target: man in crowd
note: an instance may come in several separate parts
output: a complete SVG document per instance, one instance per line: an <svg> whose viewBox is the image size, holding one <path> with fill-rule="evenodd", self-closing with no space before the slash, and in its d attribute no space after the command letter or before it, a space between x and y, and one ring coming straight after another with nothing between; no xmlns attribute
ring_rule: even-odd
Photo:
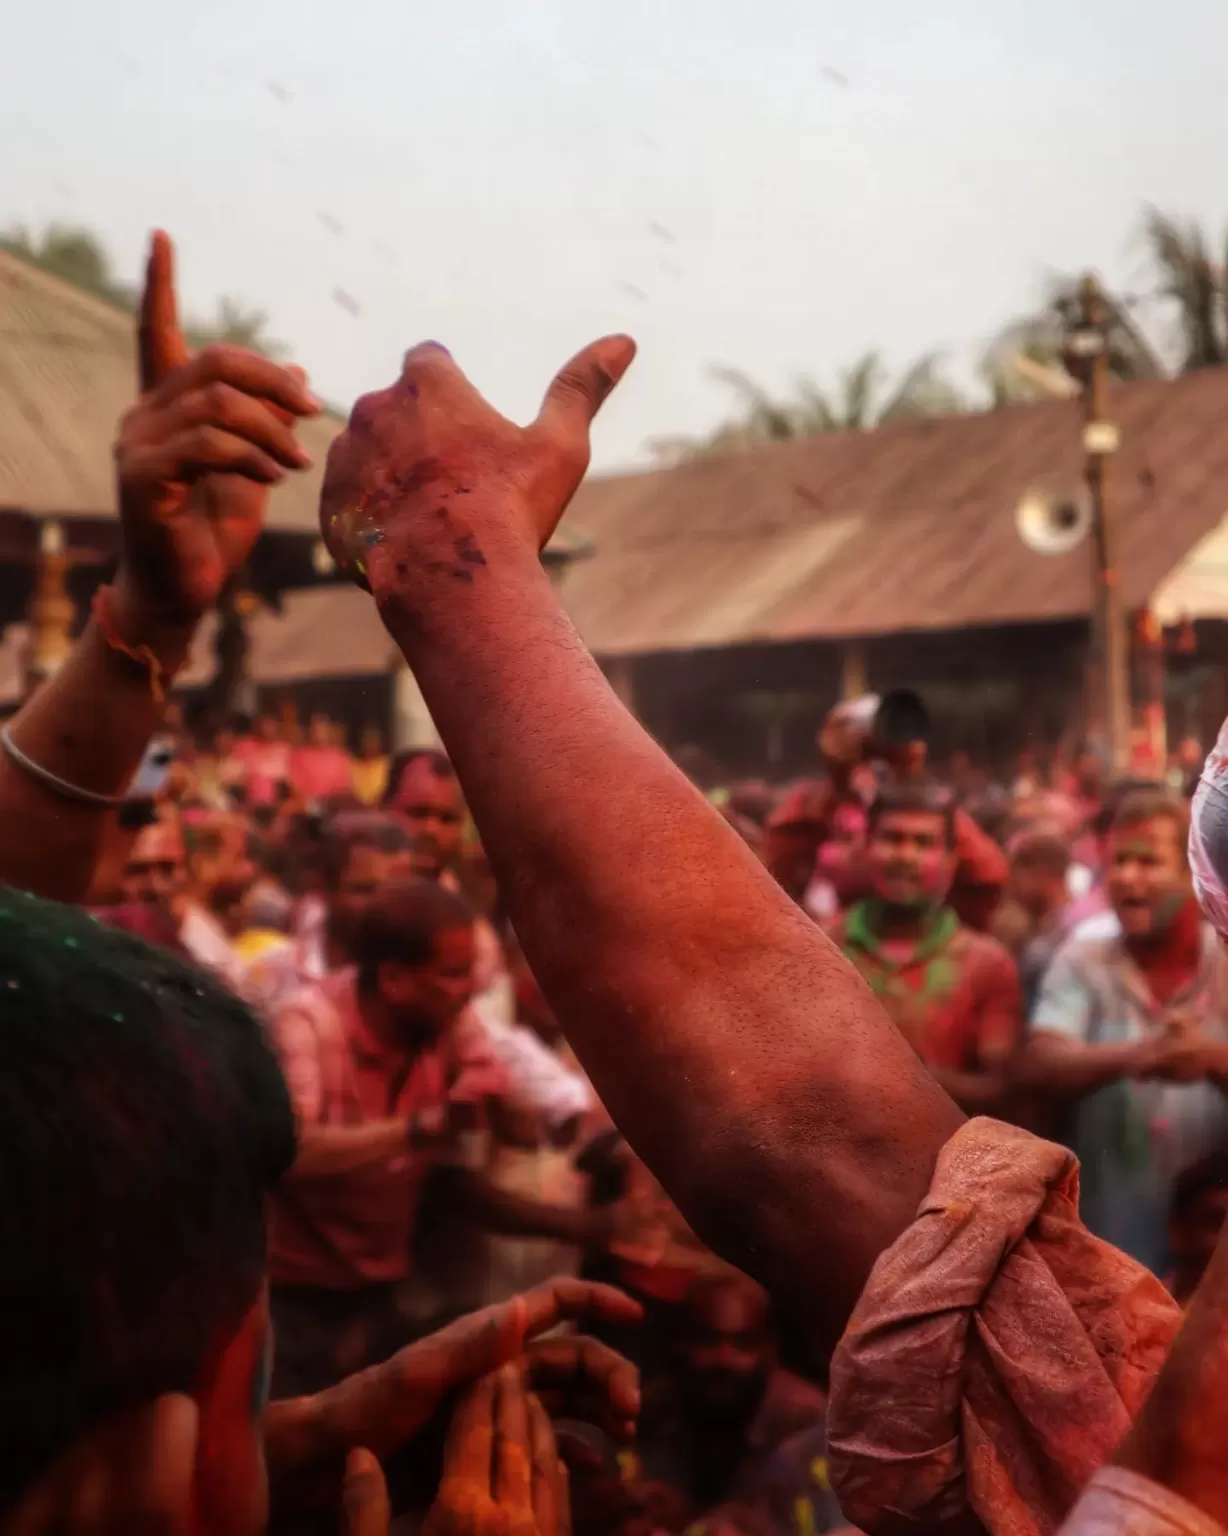
<svg viewBox="0 0 1228 1536"><path fill-rule="evenodd" d="M474 917L461 898L439 884L414 878L384 885L364 903L348 945L352 964L297 994L277 1013L272 1025L300 1125L299 1153L275 1200L270 1255L273 1314L278 1337L276 1396L316 1391L393 1352L415 1330L401 1310L410 1275L416 1214L428 1175L447 1169L449 1204L495 1231L604 1246L617 1231L618 1213L552 1207L495 1189L485 1178L484 1100L505 1090L499 1068L459 1026L473 993Z"/></svg>
<svg viewBox="0 0 1228 1536"><path fill-rule="evenodd" d="M437 879L454 874L461 850L465 815L461 789L450 761L440 750L418 749L396 755L391 762L384 801L385 809L396 815L409 832L413 857L413 872L423 878Z"/></svg>
<svg viewBox="0 0 1228 1536"><path fill-rule="evenodd" d="M349 942L362 908L385 883L411 873L413 861L409 835L396 818L376 812L341 812L326 825L319 851L317 869L324 891L300 905L296 934L262 956L249 967L244 983L244 991L270 1018L303 986L316 983L350 963Z"/></svg>
<svg viewBox="0 0 1228 1536"><path fill-rule="evenodd" d="M955 867L952 806L938 789L920 781L884 787L870 810L865 862L871 896L853 905L831 930L834 941L857 967L914 1050L960 1106L974 1112L995 1112L1007 1102L1009 1064L1019 1042L1021 1022L1018 979L1013 960L996 940L965 929L946 901Z"/></svg>
<svg viewBox="0 0 1228 1536"><path fill-rule="evenodd" d="M647 1484L662 1484L672 1497L654 1501L672 1513L671 1529L680 1530L723 1506L733 1505L773 1528L779 1525L779 1486L786 1462L792 1466L790 1510L794 1498L809 1498L816 1533L843 1525L836 1500L825 1485L824 1398L819 1390L783 1369L777 1362L770 1306L766 1294L744 1277L729 1271L697 1280L685 1300L677 1326L674 1367L646 1391L638 1445L638 1474Z"/></svg>
<svg viewBox="0 0 1228 1536"><path fill-rule="evenodd" d="M994 920L995 935L1015 954L1021 984L1024 1018L1029 1017L1043 976L1066 935L1065 917L1070 901L1067 881L1070 862L1069 842L1057 832L1042 827L1019 832L1009 845L1010 872L1006 899Z"/></svg>
<svg viewBox="0 0 1228 1536"><path fill-rule="evenodd" d="M1167 1263L1166 1221L1175 1178L1228 1135L1228 1008L1221 948L1194 901L1186 853L1188 818L1184 803L1163 789L1134 790L1118 803L1108 836L1105 890L1120 931L1111 938L1075 935L1058 952L1042 984L1022 1065L1027 1082L1070 1112L1070 1138L1082 1164L1081 1215L1091 1229L1160 1274Z"/></svg>
<svg viewBox="0 0 1228 1536"><path fill-rule="evenodd" d="M219 914L231 906L253 883L257 870L248 856L246 832L233 818L218 818L212 823L191 830L192 851L177 819L156 819L137 833L123 871L124 905L99 913L107 920L153 942L164 943L220 977L233 990L242 991L245 972Z"/></svg>

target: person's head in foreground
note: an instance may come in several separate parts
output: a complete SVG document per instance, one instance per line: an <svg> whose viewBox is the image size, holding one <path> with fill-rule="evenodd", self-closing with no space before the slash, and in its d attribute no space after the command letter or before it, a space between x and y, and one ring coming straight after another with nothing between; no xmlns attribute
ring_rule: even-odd
<svg viewBox="0 0 1228 1536"><path fill-rule="evenodd" d="M436 750L422 749L398 754L391 763L384 803L385 809L396 815L409 834L413 853L413 873L427 879L438 880L444 873L453 869L460 855L464 826L464 805L459 783L448 757Z"/></svg>
<svg viewBox="0 0 1228 1536"><path fill-rule="evenodd" d="M1228 1215L1228 1147L1223 1147L1184 1170L1174 1183L1169 1210L1168 1233L1172 1268L1170 1287L1176 1299L1184 1305L1188 1302L1210 1262Z"/></svg>
<svg viewBox="0 0 1228 1536"><path fill-rule="evenodd" d="M733 1272L697 1279L685 1300L679 1342L681 1382L684 1402L693 1421L704 1427L730 1429L747 1426L762 1402L776 1353L767 1294L746 1278Z"/></svg>
<svg viewBox="0 0 1228 1536"><path fill-rule="evenodd" d="M1129 791L1117 804L1107 838L1106 855L1106 892L1127 941L1146 942L1162 939L1191 900L1192 886L1187 854L1188 818L1184 801L1161 787Z"/></svg>
<svg viewBox="0 0 1228 1536"><path fill-rule="evenodd" d="M8 1510L67 1446L112 1415L175 1392L194 1398L200 1412L195 1481L198 1530L236 1536L263 1530L268 1505L261 1424L271 1348L265 1286L265 1198L294 1158L294 1123L280 1069L253 1014L207 975L72 908L0 891L0 994L5 1006L0 1048L0 1239L5 1255L0 1284L0 1333L4 1363L0 1433L0 1510Z"/></svg>
<svg viewBox="0 0 1228 1536"><path fill-rule="evenodd" d="M435 882L411 877L393 882L380 889L365 905L352 936L351 956L357 969L357 983L367 1021L381 1023L390 1043L405 1049L438 1041L471 1002L474 992L475 924L473 913L463 899Z"/></svg>
<svg viewBox="0 0 1228 1536"><path fill-rule="evenodd" d="M952 804L939 788L922 782L884 785L869 810L865 857L870 887L875 897L887 908L902 913L922 914L937 909L945 901L955 870Z"/></svg>

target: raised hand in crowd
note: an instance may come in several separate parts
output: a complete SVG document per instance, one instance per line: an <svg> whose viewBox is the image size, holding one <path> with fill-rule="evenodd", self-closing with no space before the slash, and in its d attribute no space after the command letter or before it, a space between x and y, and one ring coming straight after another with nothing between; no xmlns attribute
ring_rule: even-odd
<svg viewBox="0 0 1228 1536"><path fill-rule="evenodd" d="M387 626L409 661L454 764L523 949L602 1102L702 1238L781 1297L799 1302L830 1339L839 1332L875 1258L913 1220L939 1149L962 1119L851 968L778 888L753 854L622 708L562 612L538 558L589 461L589 424L634 355L631 341L613 336L586 348L553 380L537 420L522 430L494 412L440 346L414 348L393 386L362 398L331 449L321 504L321 527L339 558L361 566ZM715 911L738 911L738 924L714 922Z"/></svg>
<svg viewBox="0 0 1228 1536"><path fill-rule="evenodd" d="M214 344L191 356L178 321L170 240L160 232L153 239L141 302L139 334L140 397L121 424L115 450L122 547L117 579L97 596L92 619L63 667L33 696L7 728L0 760L0 881L65 900L84 900L116 806L161 718L168 689L186 660L197 625L247 558L259 532L272 485L310 461L295 437L295 423L320 411L300 372L236 347Z"/></svg>
<svg viewBox="0 0 1228 1536"><path fill-rule="evenodd" d="M445 1448L442 1476L435 1500L423 1526L423 1536L567 1536L572 1527L567 1471L559 1454L551 1423L539 1399L527 1390L522 1371L510 1364L473 1387L454 1412Z"/></svg>
<svg viewBox="0 0 1228 1536"><path fill-rule="evenodd" d="M473 1313L315 1397L272 1402L266 1411L265 1442L274 1508L329 1504L335 1500L345 1456L359 1446L384 1459L415 1438L454 1393L513 1361L527 1371L537 1393L555 1409L594 1422L615 1440L630 1438L639 1409L638 1377L634 1367L597 1341L582 1337L539 1338L562 1323L624 1325L638 1321L642 1308L620 1291L561 1276L506 1303Z"/></svg>

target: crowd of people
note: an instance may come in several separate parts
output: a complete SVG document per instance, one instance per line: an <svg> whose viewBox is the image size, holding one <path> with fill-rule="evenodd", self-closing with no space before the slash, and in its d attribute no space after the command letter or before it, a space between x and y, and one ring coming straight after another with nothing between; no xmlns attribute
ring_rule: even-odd
<svg viewBox="0 0 1228 1536"><path fill-rule="evenodd" d="M703 794L622 709L561 612L538 556L587 467L589 423L634 356L626 337L605 338L566 365L526 430L495 415L436 343L409 352L398 383L360 401L330 457L320 516L333 557L367 588L415 673L446 748L389 755L373 729L351 754L335 722L285 713L201 729L172 697L193 633L259 536L268 487L304 466L293 424L319 409L300 372L228 346L189 355L176 321L169 241L155 236L140 317L140 395L116 442L123 558L69 659L0 732L0 893L2 1341L0 1528L25 1535L400 1529L445 1536L638 1536L690 1532L809 1536L825 1531L1218 1530L1227 1525L1228 1249L1228 1004L1207 871L1186 856L1198 744L1133 780L1110 782L1094 758L1030 757L1000 786L963 759L930 763L923 741L877 742L864 709L837 705L817 732L814 777L785 787L743 782Z"/></svg>

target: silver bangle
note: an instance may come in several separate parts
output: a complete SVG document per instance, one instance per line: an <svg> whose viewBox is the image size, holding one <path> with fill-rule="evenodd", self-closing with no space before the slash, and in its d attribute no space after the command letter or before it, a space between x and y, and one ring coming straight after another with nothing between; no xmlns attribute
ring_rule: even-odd
<svg viewBox="0 0 1228 1536"><path fill-rule="evenodd" d="M59 777L27 756L17 745L12 738L9 725L5 725L0 732L0 745L11 761L28 775L62 798L88 805L106 808L114 808L126 804L126 796L106 795L72 783Z"/></svg>

